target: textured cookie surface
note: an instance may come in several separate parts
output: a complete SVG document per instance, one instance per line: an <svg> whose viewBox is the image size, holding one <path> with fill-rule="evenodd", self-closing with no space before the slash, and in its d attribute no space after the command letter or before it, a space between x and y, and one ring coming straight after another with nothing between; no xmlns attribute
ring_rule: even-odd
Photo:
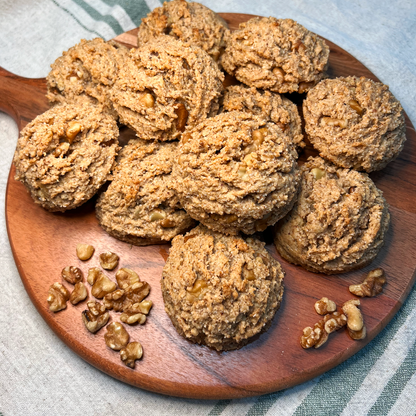
<svg viewBox="0 0 416 416"><path fill-rule="evenodd" d="M301 120L296 105L285 97L279 94L242 85L229 86L225 91L221 111L248 111L267 119L271 121L281 128L283 132L289 136L297 146L302 147L304 146L301 124Z"/></svg>
<svg viewBox="0 0 416 416"><path fill-rule="evenodd" d="M231 33L226 42L226 49L220 60L221 64L226 71L234 76L240 81L247 85L282 93L297 91L301 93L306 91L323 78L328 61L329 49L322 39L291 19L277 19L273 17L257 17L239 25L239 29Z"/></svg>
<svg viewBox="0 0 416 416"><path fill-rule="evenodd" d="M173 37L189 44L194 44L205 50L216 62L225 46L225 42L224 38L229 31L226 22L214 12L202 4L190 2L190 4L184 0L175 0L170 2L165 2L162 7L155 8L147 17L143 19L138 31L138 43L139 47L156 37L165 34Z"/></svg>
<svg viewBox="0 0 416 416"><path fill-rule="evenodd" d="M287 136L273 123L247 112L232 111L210 118L184 134L179 145L177 162L174 166L175 185L183 207L193 217L214 230L229 234L236 234L240 231L249 234L264 230L268 226L273 224L290 210L297 196L299 177L299 173L296 160L297 154L291 139Z"/></svg>
<svg viewBox="0 0 416 416"><path fill-rule="evenodd" d="M109 91L117 77L118 71L128 53L128 49L121 45L111 41L107 42L100 38L96 38L89 41L83 40L78 44L63 53L51 66L51 71L46 78L48 91L47 97L51 103L61 103L74 100L80 97L88 98L93 103L99 103L104 109L113 113L112 106L109 95Z"/></svg>
<svg viewBox="0 0 416 416"><path fill-rule="evenodd" d="M334 166L318 157L311 159L301 167L302 177L300 196L292 211L280 222L276 225L274 241L277 249L284 258L292 263L300 265L310 271L330 274L341 273L363 267L371 262L376 256L384 242L390 219L387 203L378 189L367 174Z"/></svg>
<svg viewBox="0 0 416 416"><path fill-rule="evenodd" d="M50 211L63 211L77 207L91 198L106 181L113 166L119 148L118 143L118 128L114 119L95 106L90 104L79 105L67 104L54 107L37 117L23 129L18 140L14 161L16 168L16 179L21 181L28 189L34 201Z"/></svg>
<svg viewBox="0 0 416 416"><path fill-rule="evenodd" d="M179 205L179 201L172 189L172 179L171 174L172 164L176 154L177 142L154 143L136 139L130 141L121 151L117 159L117 165L114 170L113 179L107 190L100 197L96 206L96 212L99 223L109 234L116 238L134 245L141 245L154 244L169 241L178 234L192 227L194 222Z"/></svg>
<svg viewBox="0 0 416 416"><path fill-rule="evenodd" d="M235 236L226 236L220 233L210 231L205 227L200 225L184 236L178 236L173 239L167 262L164 268L161 283L166 312L180 335L193 342L206 345L219 351L236 349L245 345L256 335L266 330L280 305L283 293L283 283L284 273L279 263L269 255L262 242L252 238L245 239Z"/></svg>
<svg viewBox="0 0 416 416"><path fill-rule="evenodd" d="M403 110L400 104L391 93L386 85L365 78L351 77L328 79L321 82L309 92L303 104L303 110L305 122L305 129L312 144L319 151L321 156L339 166L369 172L382 169L399 154L405 143L405 123Z"/></svg>
<svg viewBox="0 0 416 416"><path fill-rule="evenodd" d="M218 112L219 104L219 98L222 92L222 83L224 76L207 53L197 46L187 45L180 41L168 36L160 36L136 50L131 51L112 90L112 100L121 122L135 130L139 138L147 140L172 140L180 137L186 126L192 126L202 121L208 116Z"/></svg>

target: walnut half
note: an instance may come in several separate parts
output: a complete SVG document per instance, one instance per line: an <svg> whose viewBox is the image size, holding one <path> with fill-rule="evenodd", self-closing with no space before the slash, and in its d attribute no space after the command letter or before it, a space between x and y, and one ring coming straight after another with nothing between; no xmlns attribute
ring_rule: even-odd
<svg viewBox="0 0 416 416"><path fill-rule="evenodd" d="M69 291L60 283L57 282L50 286L48 291L48 295L47 300L49 308L52 312L57 312L66 308L67 306L67 301L70 296Z"/></svg>
<svg viewBox="0 0 416 416"><path fill-rule="evenodd" d="M95 333L104 326L106 325L109 319L109 313L101 303L95 301L91 301L87 303L88 309L82 312L82 319L86 328L92 333Z"/></svg>
<svg viewBox="0 0 416 416"><path fill-rule="evenodd" d="M129 339L129 334L121 323L113 322L107 326L107 331L104 336L106 345L110 348L114 350L118 351L127 346Z"/></svg>
<svg viewBox="0 0 416 416"><path fill-rule="evenodd" d="M129 367L133 369L135 366L135 361L141 359L143 355L143 350L141 344L138 342L130 342L132 343L128 343L126 347L121 349L120 352L120 357L124 364Z"/></svg>
<svg viewBox="0 0 416 416"><path fill-rule="evenodd" d="M349 286L349 291L353 294L360 297L373 297L377 295L383 291L383 287L386 282L386 277L383 268L377 268L377 269L370 271L365 279L361 284Z"/></svg>

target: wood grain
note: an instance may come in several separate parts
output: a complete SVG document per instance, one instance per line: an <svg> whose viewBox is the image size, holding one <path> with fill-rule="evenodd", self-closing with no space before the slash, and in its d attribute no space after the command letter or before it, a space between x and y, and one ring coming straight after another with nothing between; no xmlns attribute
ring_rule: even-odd
<svg viewBox="0 0 416 416"><path fill-rule="evenodd" d="M6 196L6 218L10 243L21 278L32 301L48 325L68 346L89 363L113 377L138 387L160 393L183 397L209 399L244 397L272 392L302 383L334 367L361 349L383 329L398 310L410 291L415 279L416 257L416 191L414 182L416 157L415 130L406 117L408 139L401 155L384 170L371 175L389 202L392 220L385 247L371 266L356 272L331 277L307 272L280 259L272 244L267 246L272 255L280 260L286 272L286 289L284 299L269 331L241 350L219 354L204 347L188 343L177 334L164 310L159 283L162 269L168 254L169 245L134 247L113 239L100 229L94 214L94 199L76 210L65 213L49 213L34 204L23 185L13 180L14 166L10 171ZM89 267L98 266L98 254L109 249L121 256L120 267L129 267L139 272L142 279L148 281L152 289L149 297L154 303L146 325L128 328L132 340L141 341L145 355L133 371L122 364L118 354L106 347L103 339L104 329L95 335L88 333L82 324L80 312L86 308L85 302L55 314L48 310L46 300L48 287L55 281L61 281L60 272L67 265L79 266L85 275ZM326 295L340 304L352 297L348 290L349 284L360 282L367 272L376 267L384 267L388 277L388 284L382 296L362 300L362 309L369 334L364 341L352 341L345 331L333 334L328 343L318 350L303 350L298 343L302 328L314 324L319 319L312 307L315 300ZM14 117L20 129L29 121L49 107L45 98L45 79L23 79L0 68L0 109ZM331 76L358 75L378 79L358 61L338 46L328 42L331 49L329 72ZM75 247L80 242L94 244L97 253L90 261L82 262L76 258ZM252 16L237 14L222 14L232 29ZM117 37L126 45L134 46L136 30ZM128 129L122 128L122 137L126 141L133 133ZM302 156L303 161L313 150L308 148Z"/></svg>

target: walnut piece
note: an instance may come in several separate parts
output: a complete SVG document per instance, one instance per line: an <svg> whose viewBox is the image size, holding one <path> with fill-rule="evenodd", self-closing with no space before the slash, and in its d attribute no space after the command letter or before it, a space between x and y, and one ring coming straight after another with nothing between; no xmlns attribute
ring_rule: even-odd
<svg viewBox="0 0 416 416"><path fill-rule="evenodd" d="M347 324L347 318L345 314L336 311L334 312L326 315L323 320L324 320L324 325L325 331L329 334L343 327Z"/></svg>
<svg viewBox="0 0 416 416"><path fill-rule="evenodd" d="M138 274L134 271L130 269L126 268L122 268L117 271L116 275L116 279L118 284L121 289L127 289L127 287L131 286L135 283L140 282L140 279Z"/></svg>
<svg viewBox="0 0 416 416"><path fill-rule="evenodd" d="M325 315L332 312L335 312L337 308L335 302L331 300L330 300L326 297L322 297L321 299L314 304L315 310L319 315Z"/></svg>
<svg viewBox="0 0 416 416"><path fill-rule="evenodd" d="M321 320L312 327L308 327L304 328L302 337L300 341L302 348L307 349L313 347L318 348L326 342L328 338L328 334L324 328L324 324L323 320Z"/></svg>
<svg viewBox="0 0 416 416"><path fill-rule="evenodd" d="M313 328L311 327L307 327L303 330L303 334L300 341L302 348L307 349L313 347L318 348L324 344L328 339L329 334L341 328L346 325L347 321L347 317L342 313L338 312L334 312L327 315L322 319L315 324Z"/></svg>
<svg viewBox="0 0 416 416"><path fill-rule="evenodd" d="M348 332L352 339L357 340L364 339L366 335L366 330L361 312L359 308L360 302L358 299L353 299L344 303L342 309L348 320L347 322Z"/></svg>
<svg viewBox="0 0 416 416"><path fill-rule="evenodd" d="M383 291L383 287L386 282L386 277L383 268L377 268L377 269L370 271L365 279L361 284L349 286L349 291L353 294L360 297L373 297L377 295Z"/></svg>
<svg viewBox="0 0 416 416"><path fill-rule="evenodd" d="M143 355L143 350L141 344L138 342L130 342L132 343L128 343L126 347L121 349L120 352L120 357L124 364L129 367L133 369L135 366L135 361L141 359Z"/></svg>
<svg viewBox="0 0 416 416"><path fill-rule="evenodd" d="M91 290L91 294L95 297L99 299L116 290L117 285L106 276L102 273L100 273L93 285Z"/></svg>
<svg viewBox="0 0 416 416"><path fill-rule="evenodd" d="M71 294L69 299L72 304L75 305L84 300L87 298L88 294L87 290L85 286L82 282L78 282L77 284L76 282L74 289Z"/></svg>
<svg viewBox="0 0 416 416"><path fill-rule="evenodd" d="M106 252L101 254L100 254L99 258L100 264L102 268L108 270L112 270L116 268L118 264L119 260L119 256L117 254L110 252Z"/></svg>
<svg viewBox="0 0 416 416"><path fill-rule="evenodd" d="M92 245L84 244L78 244L76 248L77 257L81 260L84 261L89 260L92 256L95 250L95 249Z"/></svg>
<svg viewBox="0 0 416 416"><path fill-rule="evenodd" d="M139 281L128 287L124 290L123 289L119 289L114 292L109 294L104 297L104 304L107 309L112 309L117 312L124 312L133 305L139 303L149 294L150 290L150 286L147 282Z"/></svg>
<svg viewBox="0 0 416 416"><path fill-rule="evenodd" d="M146 316L149 312L153 304L151 300L143 300L142 302L133 304L128 308L121 314L120 319L123 323L126 323L130 325L137 324L135 323L144 324L146 321Z"/></svg>
<svg viewBox="0 0 416 416"><path fill-rule="evenodd" d="M57 312L66 308L67 304L66 303L70 296L69 291L60 283L57 282L50 286L48 291L48 295L47 300L49 307L50 311Z"/></svg>
<svg viewBox="0 0 416 416"><path fill-rule="evenodd" d="M101 270L99 268L95 267L93 268L91 268L88 270L87 281L91 286L94 285L94 284L100 275L103 274Z"/></svg>
<svg viewBox="0 0 416 416"><path fill-rule="evenodd" d="M129 334L121 323L113 322L107 326L107 331L104 336L106 345L110 348L114 350L118 351L125 347L128 343L129 339Z"/></svg>
<svg viewBox="0 0 416 416"><path fill-rule="evenodd" d="M62 278L69 283L73 285L77 283L82 281L83 277L82 272L78 267L72 266L68 266L63 269L61 273Z"/></svg>
<svg viewBox="0 0 416 416"><path fill-rule="evenodd" d="M91 301L87 303L88 310L84 310L82 313L82 319L86 328L92 333L95 333L104 326L106 325L109 319L109 313L101 303L95 301Z"/></svg>

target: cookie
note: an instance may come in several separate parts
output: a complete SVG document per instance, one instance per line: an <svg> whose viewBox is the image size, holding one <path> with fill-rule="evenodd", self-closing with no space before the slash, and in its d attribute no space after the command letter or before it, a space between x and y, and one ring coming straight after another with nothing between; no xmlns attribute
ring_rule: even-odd
<svg viewBox="0 0 416 416"><path fill-rule="evenodd" d="M37 117L22 130L18 140L14 160L16 171L15 179L20 181L26 186L35 202L50 211L64 211L78 207L92 197L107 180L119 149L118 140L119 133L116 121L109 115L100 111L95 105L85 103L81 105L69 104L56 106Z"/></svg>
<svg viewBox="0 0 416 416"><path fill-rule="evenodd" d="M384 242L389 225L390 217L387 204L380 191L366 173L337 167L318 157L309 159L301 168L302 178L300 195L292 211L280 222L275 226L274 243L281 256L290 262L301 266L307 270L318 273L333 274L345 272L363 267L372 262L377 255Z"/></svg>
<svg viewBox="0 0 416 416"><path fill-rule="evenodd" d="M385 84L361 77L343 77L335 79L326 79L321 82L309 92L303 104L303 111L305 122L305 130L311 143L319 152L322 157L341 167L370 172L384 168L388 163L396 158L403 148L405 140L405 122L403 109Z"/></svg>
<svg viewBox="0 0 416 416"><path fill-rule="evenodd" d="M280 305L284 289L283 283L284 273L279 263L266 250L263 243L253 238L243 239L238 236L228 236L212 231L201 225L182 236L178 236L173 239L168 258L163 270L161 284L166 311L179 334L191 342L205 345L218 351L224 351L240 348L256 338L254 337L268 329L276 312Z"/></svg>
<svg viewBox="0 0 416 416"><path fill-rule="evenodd" d="M296 146L300 147L304 147L303 137L300 116L296 105L285 97L279 94L242 85L235 85L226 88L222 102L221 111L247 111L267 119L276 124L286 134L292 139Z"/></svg>
<svg viewBox="0 0 416 416"><path fill-rule="evenodd" d="M108 188L100 197L96 205L96 213L100 226L113 237L131 244L138 245L158 244L169 241L175 236L191 228L195 222L181 208L177 197L172 189L172 180L171 171L176 152L177 142L154 143L133 138L120 152L114 172L112 181Z"/></svg>
<svg viewBox="0 0 416 416"><path fill-rule="evenodd" d="M305 92L323 78L328 63L329 49L324 40L291 19L277 19L273 17L255 17L244 23L240 24L239 29L231 33L226 42L226 49L220 60L221 65L229 74L233 75L240 81L247 85L280 93Z"/></svg>
<svg viewBox="0 0 416 416"><path fill-rule="evenodd" d="M288 212L296 199L299 181L299 173L296 160L297 154L292 140L273 123L247 112L232 111L221 114L206 120L184 134L179 145L177 162L174 167L175 186L182 205L191 216L213 230L229 234L236 234L241 231L247 234L252 234L274 224Z"/></svg>
<svg viewBox="0 0 416 416"><path fill-rule="evenodd" d="M165 141L179 138L187 126L193 126L199 123L209 116L218 112L219 106L219 99L223 89L222 84L224 77L218 67L204 50L194 45L186 45L181 41L164 35L146 43L143 47L131 51L112 90L112 101L122 123L132 128L140 139Z"/></svg>
<svg viewBox="0 0 416 416"><path fill-rule="evenodd" d="M53 104L66 102L76 100L80 97L86 98L93 103L98 103L106 110L115 115L109 95L109 91L117 77L118 71L128 53L127 48L113 41L107 42L100 38L96 38L88 41L83 39L81 42L63 53L51 66L51 70L46 78L47 86L47 98Z"/></svg>
<svg viewBox="0 0 416 416"><path fill-rule="evenodd" d="M138 47L143 46L150 40L163 34L171 36L188 44L193 44L199 46L206 52L217 62L225 47L225 38L229 31L228 27L225 21L214 12L205 6L199 3L189 3L184 0L175 0L170 2L165 2L162 7L155 8L146 18L143 18L141 24L138 29Z"/></svg>

